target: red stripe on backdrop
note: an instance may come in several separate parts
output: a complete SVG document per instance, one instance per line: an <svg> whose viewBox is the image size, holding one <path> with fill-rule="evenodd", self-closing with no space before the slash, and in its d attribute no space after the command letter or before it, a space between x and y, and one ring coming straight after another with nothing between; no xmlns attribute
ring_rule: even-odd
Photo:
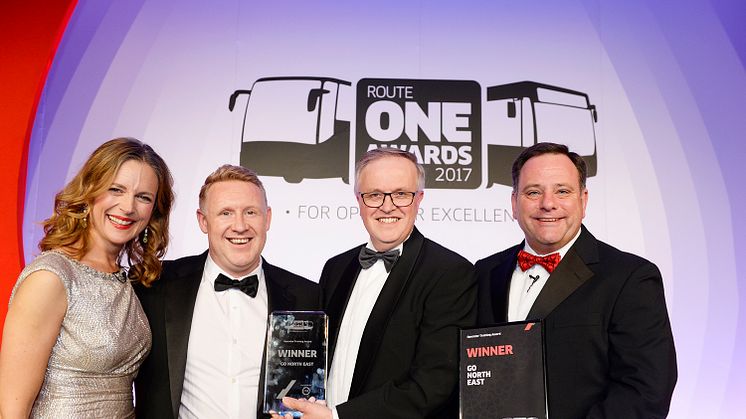
<svg viewBox="0 0 746 419"><path fill-rule="evenodd" d="M10 292L18 274L24 265L22 228L26 182L28 145L39 101L51 63L68 22L78 0L12 0L4 2L0 15L0 110L0 132L2 136L2 157L0 161L0 172L2 176L0 183L0 206L5 214L0 219L0 230L2 234L0 242L0 328L4 323Z"/></svg>

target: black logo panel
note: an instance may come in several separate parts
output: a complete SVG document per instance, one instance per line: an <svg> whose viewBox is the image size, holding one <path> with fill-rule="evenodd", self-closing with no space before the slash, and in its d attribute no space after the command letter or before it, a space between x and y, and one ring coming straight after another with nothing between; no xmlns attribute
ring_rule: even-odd
<svg viewBox="0 0 746 419"><path fill-rule="evenodd" d="M381 147L395 147L412 152L426 170L426 187L441 189L474 189L480 186L482 177L481 168L482 156L481 86L474 81L439 80L384 79L365 79L359 81L357 85L355 160L359 159L369 149Z"/></svg>

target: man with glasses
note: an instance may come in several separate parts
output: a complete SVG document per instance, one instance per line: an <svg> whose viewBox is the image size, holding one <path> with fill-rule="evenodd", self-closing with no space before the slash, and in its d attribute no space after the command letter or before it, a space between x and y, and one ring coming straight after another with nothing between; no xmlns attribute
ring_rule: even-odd
<svg viewBox="0 0 746 419"><path fill-rule="evenodd" d="M326 406L302 400L285 399L286 404L303 412L304 419L327 418L436 418L457 416L458 348L458 329L475 325L476 290L472 264L457 254L425 238L414 226L424 194L424 171L413 154L394 148L382 148L368 151L356 165L355 191L364 225L369 235L369 242L330 259L324 267L320 281L323 306L330 319L329 347L330 365Z"/></svg>

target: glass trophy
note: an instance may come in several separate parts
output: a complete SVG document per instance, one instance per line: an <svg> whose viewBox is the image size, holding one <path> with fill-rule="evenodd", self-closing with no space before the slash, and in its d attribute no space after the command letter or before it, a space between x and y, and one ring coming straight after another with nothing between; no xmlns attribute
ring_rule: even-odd
<svg viewBox="0 0 746 419"><path fill-rule="evenodd" d="M276 412L282 416L288 413L298 418L301 414L285 406L282 402L282 397L307 398L314 397L318 400L325 400L327 362L328 316L322 311L275 311L270 315L266 351L264 398L264 413Z"/></svg>

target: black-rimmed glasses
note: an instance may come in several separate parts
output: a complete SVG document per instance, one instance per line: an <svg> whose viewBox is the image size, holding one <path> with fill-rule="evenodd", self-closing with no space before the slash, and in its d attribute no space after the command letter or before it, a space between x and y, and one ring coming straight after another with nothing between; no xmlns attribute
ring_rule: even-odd
<svg viewBox="0 0 746 419"><path fill-rule="evenodd" d="M397 207L406 207L412 204L415 196L417 192L406 192L398 191L396 192L385 193L379 192L359 193L365 206L372 208L378 208L383 205L386 197L390 197L392 203Z"/></svg>

